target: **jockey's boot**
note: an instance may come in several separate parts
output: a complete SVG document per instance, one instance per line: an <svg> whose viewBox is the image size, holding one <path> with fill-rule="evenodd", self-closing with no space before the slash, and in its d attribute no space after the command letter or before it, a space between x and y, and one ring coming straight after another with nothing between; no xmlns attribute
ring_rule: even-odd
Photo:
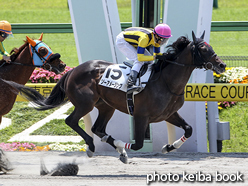
<svg viewBox="0 0 248 186"><path fill-rule="evenodd" d="M138 76L138 72L133 70L131 70L127 83L127 94L129 94L135 91L138 91L142 88L139 86L134 85L136 84L137 76Z"/></svg>

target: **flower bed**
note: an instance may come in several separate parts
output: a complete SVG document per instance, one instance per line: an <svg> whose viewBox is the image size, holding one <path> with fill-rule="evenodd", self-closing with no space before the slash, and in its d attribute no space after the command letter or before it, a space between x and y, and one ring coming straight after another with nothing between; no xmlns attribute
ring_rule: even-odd
<svg viewBox="0 0 248 186"><path fill-rule="evenodd" d="M52 150L61 151L68 151L66 152L73 151L86 151L86 145L70 144L64 144L56 143L48 145L42 146L36 146L35 144L31 143L26 143L15 142L11 143L0 143L0 148L5 151L28 151L48 151Z"/></svg>
<svg viewBox="0 0 248 186"><path fill-rule="evenodd" d="M86 145L84 144L85 145L73 144L67 144L53 143L55 144L50 144L49 147L51 150L64 151L70 152L73 151L86 151Z"/></svg>
<svg viewBox="0 0 248 186"><path fill-rule="evenodd" d="M214 73L214 82L217 83L222 83L239 84L247 84L248 82L248 68L242 67L232 67L230 68L226 68L226 70L224 73L220 74L218 74ZM218 102L218 109L220 110L231 107L237 104L236 103L235 101L230 102L226 101Z"/></svg>
<svg viewBox="0 0 248 186"><path fill-rule="evenodd" d="M36 68L33 72L28 82L29 83L57 83L62 76L69 71L73 69L72 68L67 66L66 65L65 71L60 74L57 75L53 72L48 71L41 68Z"/></svg>
<svg viewBox="0 0 248 186"><path fill-rule="evenodd" d="M226 70L225 72L221 74L216 74L214 71L214 82L217 83L247 83L248 75L248 68L242 67L232 67L230 68L226 68Z"/></svg>

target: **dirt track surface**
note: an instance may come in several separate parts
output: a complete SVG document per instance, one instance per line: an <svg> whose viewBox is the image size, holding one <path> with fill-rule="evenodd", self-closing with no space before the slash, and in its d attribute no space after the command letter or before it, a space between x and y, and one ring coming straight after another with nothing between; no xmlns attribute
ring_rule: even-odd
<svg viewBox="0 0 248 186"><path fill-rule="evenodd" d="M147 185L147 178L154 179L154 174L157 174L156 182L151 181L150 185L201 185L248 185L248 153L183 153L175 152L164 155L160 153L148 153L128 152L129 157L128 164L124 164L118 160L118 152L96 153L94 157L88 158L85 152L62 152L50 151L48 152L5 152L15 169L7 174L0 174L0 186L60 186L92 186L103 185L114 186L123 185L130 186ZM64 177L50 176L40 176L40 158L43 158L48 170L50 170L55 167L57 163L62 162L71 163L76 157L76 161L79 165L79 171L77 176ZM226 179L230 178L237 181L225 181L219 182L215 179L221 179L220 176L216 176L216 172L222 175ZM178 182L174 180L179 179Z"/></svg>

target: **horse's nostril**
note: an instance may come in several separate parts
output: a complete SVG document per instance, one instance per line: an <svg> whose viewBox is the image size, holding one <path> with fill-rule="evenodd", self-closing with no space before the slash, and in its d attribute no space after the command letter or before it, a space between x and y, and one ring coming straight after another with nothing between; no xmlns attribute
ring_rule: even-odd
<svg viewBox="0 0 248 186"><path fill-rule="evenodd" d="M60 64L59 67L61 68L65 68L66 66L66 64Z"/></svg>
<svg viewBox="0 0 248 186"><path fill-rule="evenodd" d="M221 68L225 68L226 66L226 64L224 63L222 63L219 65Z"/></svg>

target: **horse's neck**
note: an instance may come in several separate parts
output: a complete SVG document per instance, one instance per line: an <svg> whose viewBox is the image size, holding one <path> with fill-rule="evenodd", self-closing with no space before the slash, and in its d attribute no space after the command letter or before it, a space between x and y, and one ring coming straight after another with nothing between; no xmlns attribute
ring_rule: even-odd
<svg viewBox="0 0 248 186"><path fill-rule="evenodd" d="M34 69L34 67L18 65L14 64L6 64L6 65L0 68L0 74L1 78L2 78L16 82L20 84L25 84L29 79ZM26 46L14 61L15 62L30 65L32 65L32 59L29 50L28 46Z"/></svg>
<svg viewBox="0 0 248 186"><path fill-rule="evenodd" d="M193 66L182 66L174 64L170 64L162 71L163 77L162 75L163 81L167 84L166 86L170 88L170 91L176 94L182 94L186 85L187 84L190 77L194 68ZM187 48L178 58L177 62L181 64L190 65L192 65L192 58L191 53L189 48Z"/></svg>

